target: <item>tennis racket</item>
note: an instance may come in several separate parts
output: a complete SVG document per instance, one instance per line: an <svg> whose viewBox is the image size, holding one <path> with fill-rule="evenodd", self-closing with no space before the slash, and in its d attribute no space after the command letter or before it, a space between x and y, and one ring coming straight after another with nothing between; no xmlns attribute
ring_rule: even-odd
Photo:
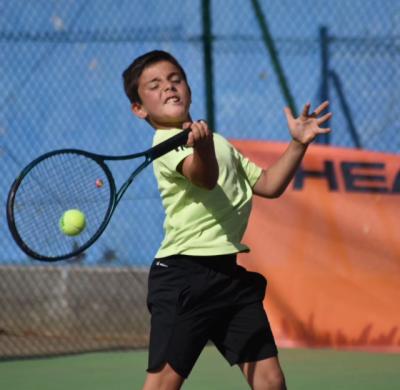
<svg viewBox="0 0 400 390"><path fill-rule="evenodd" d="M190 129L186 129L173 137L143 152L120 156L109 156L96 154L76 149L61 149L44 154L33 161L24 168L12 185L8 195L7 204L7 215L8 225L15 242L27 255L37 260L50 262L68 259L81 253L93 244L101 235L110 221L113 213L122 197L136 176L152 162L159 157L187 143L188 136ZM117 191L113 176L105 161L115 160L131 160L140 158L144 159ZM63 233L58 223L65 211L70 209L77 209L84 213L86 220L85 228L79 235L69 236Z"/></svg>

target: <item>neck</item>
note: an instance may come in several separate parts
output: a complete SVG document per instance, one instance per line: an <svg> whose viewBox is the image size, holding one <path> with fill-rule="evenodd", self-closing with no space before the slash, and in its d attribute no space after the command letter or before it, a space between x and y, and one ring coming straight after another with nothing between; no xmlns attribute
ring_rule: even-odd
<svg viewBox="0 0 400 390"><path fill-rule="evenodd" d="M183 121L172 122L168 122L160 123L150 122L151 126L156 129L161 130L180 129L184 128L183 127L183 124L187 122L192 122L192 119L189 113L188 116L187 120Z"/></svg>

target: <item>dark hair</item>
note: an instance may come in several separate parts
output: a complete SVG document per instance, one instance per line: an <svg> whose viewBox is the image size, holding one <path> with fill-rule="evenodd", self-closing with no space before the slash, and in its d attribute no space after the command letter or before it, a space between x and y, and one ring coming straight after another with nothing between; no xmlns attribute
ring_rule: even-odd
<svg viewBox="0 0 400 390"><path fill-rule="evenodd" d="M139 79L145 68L155 63L163 61L167 61L175 65L180 71L186 83L187 83L187 79L186 74L184 70L177 60L169 53L164 51L159 50L155 50L144 54L136 58L128 67L122 74L124 87L125 92L131 103L140 103L142 102L138 92Z"/></svg>

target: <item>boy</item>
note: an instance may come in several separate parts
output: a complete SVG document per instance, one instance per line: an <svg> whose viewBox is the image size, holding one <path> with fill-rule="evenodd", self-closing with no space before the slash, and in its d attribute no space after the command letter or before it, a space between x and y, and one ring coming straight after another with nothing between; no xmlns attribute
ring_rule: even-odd
<svg viewBox="0 0 400 390"><path fill-rule="evenodd" d="M319 127L331 117L331 113L320 116L328 106L327 101L309 115L310 104L306 104L300 118L294 118L289 108L285 110L292 141L278 161L267 169L262 169L243 156L220 135L212 132L204 121L192 121L190 116L191 92L184 70L174 57L164 51L152 51L137 58L123 73L124 87L134 114L141 119L145 119L155 130L153 145L157 144L186 128L191 127L186 147L171 152L156 160L153 165L166 215L164 225L165 237L151 267L149 276L148 305L151 315L151 327L148 371L143 390L179 389L207 342L211 339L231 365L238 364L252 389L286 389L285 381L278 359L276 346L262 302L265 294L266 282L262 276L248 271L236 264L236 254L249 250L241 241L250 214L252 194L268 198L278 197L284 192L301 161L309 143L318 135L331 130Z"/></svg>

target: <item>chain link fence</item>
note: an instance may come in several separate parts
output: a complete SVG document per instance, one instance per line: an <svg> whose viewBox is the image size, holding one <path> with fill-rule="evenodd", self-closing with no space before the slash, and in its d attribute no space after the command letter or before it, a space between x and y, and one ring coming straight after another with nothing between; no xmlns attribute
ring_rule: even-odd
<svg viewBox="0 0 400 390"><path fill-rule="evenodd" d="M14 244L8 231L4 209L8 190L14 178L27 163L44 152L62 148L78 148L109 155L127 154L147 148L151 143L152 131L147 124L134 118L122 88L121 73L137 55L158 48L173 53L186 69L193 94L192 118L208 118L216 131L229 138L287 141L289 137L282 109L290 104L298 113L305 102L310 101L315 105L323 99L329 98L334 116L330 125L333 129L331 136L318 141L337 146L398 153L400 145L400 132L398 128L400 5L399 0L263 0L146 0L40 0L36 1L8 0L0 3L0 161L2 169L0 180L3 208L1 215L0 296L0 357L62 353L98 349L143 347L147 342L148 316L145 305L147 269L162 238L163 211L151 169L141 175L124 197L105 233L91 249L78 258L52 266L44 266L26 257ZM118 185L133 168L125 163L112 163Z"/></svg>

